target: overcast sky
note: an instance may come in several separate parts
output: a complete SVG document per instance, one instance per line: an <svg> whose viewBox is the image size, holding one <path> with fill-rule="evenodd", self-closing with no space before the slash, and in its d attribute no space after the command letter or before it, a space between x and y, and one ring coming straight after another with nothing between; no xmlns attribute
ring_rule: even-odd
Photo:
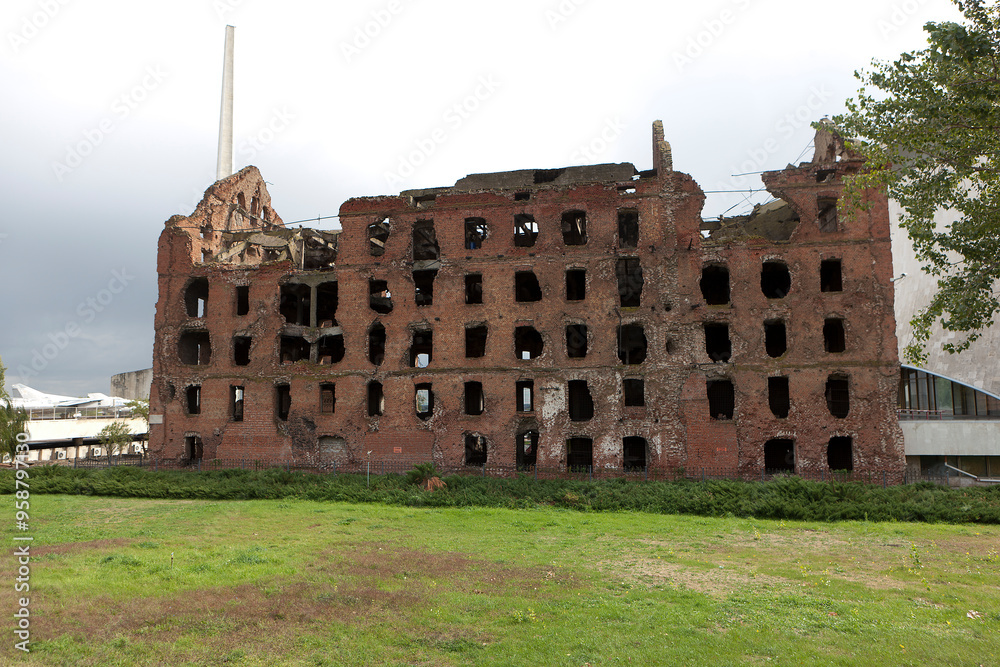
<svg viewBox="0 0 1000 667"><path fill-rule="evenodd" d="M4 0L0 15L0 167L2 171L0 349L8 380L60 395L107 391L111 374L150 367L156 294L156 241L166 218L191 212L215 176L224 26L235 25L235 168L255 164L268 182L275 210L288 222L337 214L342 202L353 196L397 193L404 189L450 185L469 173L631 161L640 169L651 168L651 122L663 119L676 170L691 174L705 191L759 188L758 176L733 177L811 158L809 120L838 113L857 87L853 71L925 45L924 22L961 19L948 0L704 0L700 2L581 0L507 0L490 4L455 0L360 0L353 2L246 0ZM745 212L749 205L739 194L709 194L704 216ZM334 229L336 219L308 225Z"/></svg>

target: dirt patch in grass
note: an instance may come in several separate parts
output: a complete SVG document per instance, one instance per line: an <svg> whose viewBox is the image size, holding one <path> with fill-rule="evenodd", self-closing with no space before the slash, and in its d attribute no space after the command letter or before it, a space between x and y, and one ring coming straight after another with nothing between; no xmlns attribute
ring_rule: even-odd
<svg viewBox="0 0 1000 667"><path fill-rule="evenodd" d="M619 561L605 561L597 564L600 570L606 574L614 573L614 577L641 583L647 586L666 585L682 587L719 598L723 598L737 590L748 586L761 587L787 587L794 584L785 578L759 574L751 571L725 566L714 569L693 567L673 562L658 559L627 562Z"/></svg>
<svg viewBox="0 0 1000 667"><path fill-rule="evenodd" d="M54 545L41 545L32 547L31 552L32 556L41 557L41 556L67 554L96 549L106 549L128 545L132 540L124 538L117 538L115 539L101 539L78 542L70 542Z"/></svg>

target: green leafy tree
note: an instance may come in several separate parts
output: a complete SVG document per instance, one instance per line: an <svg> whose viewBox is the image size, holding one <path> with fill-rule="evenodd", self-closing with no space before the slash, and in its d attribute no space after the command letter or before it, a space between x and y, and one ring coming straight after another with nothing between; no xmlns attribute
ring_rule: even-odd
<svg viewBox="0 0 1000 667"><path fill-rule="evenodd" d="M114 421L103 428L97 435L102 447L106 448L108 461L110 463L112 456L122 453L132 440L132 435L128 426L124 421Z"/></svg>
<svg viewBox="0 0 1000 667"><path fill-rule="evenodd" d="M0 359L0 454L7 454L13 459L16 453L17 436L26 432L26 426L28 419L28 414L24 409L14 407L10 397L5 388L5 368Z"/></svg>
<svg viewBox="0 0 1000 667"><path fill-rule="evenodd" d="M870 72L854 72L863 85L856 99L847 100L848 113L832 118L838 133L861 140L856 147L868 160L868 170L849 181L844 195L849 206L865 188L882 187L902 208L900 223L906 228L925 271L937 277L937 289L928 306L912 319L915 341L906 348L905 357L916 364L927 360L926 345L937 322L946 330L963 333L957 342L942 345L950 354L967 349L992 323L1000 307L997 288L1000 283L1000 28L1000 8L995 0L953 0L966 19L962 24L927 22L928 48L905 53L892 63L874 61ZM939 210L951 211L958 219L947 227L936 227L934 217Z"/></svg>

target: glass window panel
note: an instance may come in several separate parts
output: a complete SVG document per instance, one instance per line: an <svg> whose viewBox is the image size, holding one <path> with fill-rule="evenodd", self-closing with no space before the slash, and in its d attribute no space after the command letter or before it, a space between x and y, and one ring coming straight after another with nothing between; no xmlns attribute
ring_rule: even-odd
<svg viewBox="0 0 1000 667"><path fill-rule="evenodd" d="M936 388L937 409L942 411L944 415L954 415L952 395L952 382L944 378L939 377L935 378Z"/></svg>

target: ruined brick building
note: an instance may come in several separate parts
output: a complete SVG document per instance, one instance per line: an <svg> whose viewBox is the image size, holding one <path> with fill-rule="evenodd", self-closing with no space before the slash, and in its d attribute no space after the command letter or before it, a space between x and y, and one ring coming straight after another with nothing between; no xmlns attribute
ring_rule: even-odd
<svg viewBox="0 0 1000 667"><path fill-rule="evenodd" d="M829 469L901 474L904 450L895 412L899 370L893 311L892 268L886 200L873 192L867 210L848 215L837 209L842 177L861 165L828 135L819 134L814 161L762 175L775 200L747 216L703 222L704 193L691 177L675 170L660 122L655 124L652 168L641 172L628 163L470 175L453 186L348 200L340 209L341 232L286 228L274 211L261 175L253 166L214 184L191 216L170 218L160 238L150 450L162 459L279 459L317 466L373 460L432 460L447 466L537 466L665 469L710 467L756 474L763 468L818 474Z"/></svg>

